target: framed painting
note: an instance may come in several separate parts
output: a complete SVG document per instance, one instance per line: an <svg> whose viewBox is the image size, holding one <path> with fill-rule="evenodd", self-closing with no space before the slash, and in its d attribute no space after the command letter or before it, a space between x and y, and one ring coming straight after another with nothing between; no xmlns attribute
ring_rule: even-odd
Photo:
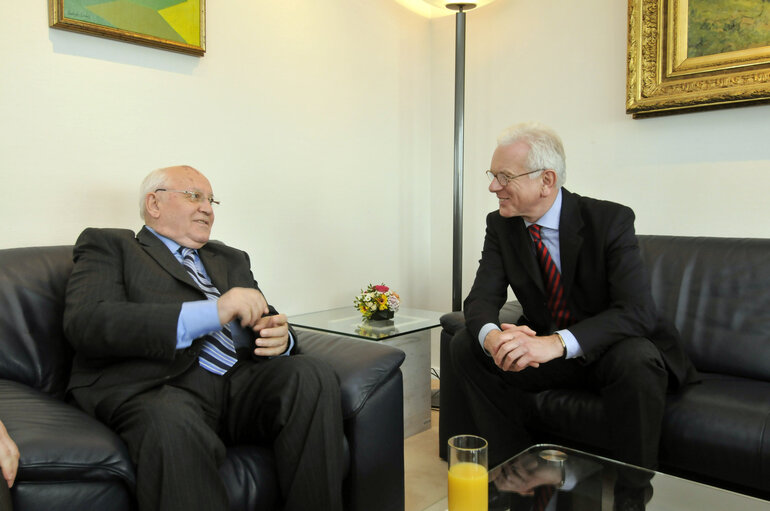
<svg viewBox="0 0 770 511"><path fill-rule="evenodd" d="M639 117L770 101L770 0L628 0L627 102L626 112Z"/></svg>
<svg viewBox="0 0 770 511"><path fill-rule="evenodd" d="M49 25L52 27L115 39L200 56L205 53L205 0L49 0Z"/></svg>

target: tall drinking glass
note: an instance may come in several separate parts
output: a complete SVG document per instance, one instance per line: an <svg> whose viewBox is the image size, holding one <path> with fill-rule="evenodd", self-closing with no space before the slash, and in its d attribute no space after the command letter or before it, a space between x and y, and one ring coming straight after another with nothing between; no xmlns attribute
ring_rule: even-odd
<svg viewBox="0 0 770 511"><path fill-rule="evenodd" d="M486 511L488 504L488 448L487 441L480 437L472 435L459 435L448 439L448 497L449 511Z"/></svg>

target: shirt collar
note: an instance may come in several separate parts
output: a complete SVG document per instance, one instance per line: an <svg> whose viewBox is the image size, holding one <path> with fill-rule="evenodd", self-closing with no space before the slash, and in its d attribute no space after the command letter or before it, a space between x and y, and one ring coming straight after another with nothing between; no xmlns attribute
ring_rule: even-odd
<svg viewBox="0 0 770 511"><path fill-rule="evenodd" d="M562 205L562 189L559 188L556 199L548 211L535 222L529 222L525 220L524 221L527 228L534 223L546 228L552 229L558 231L560 223L560 217Z"/></svg>
<svg viewBox="0 0 770 511"><path fill-rule="evenodd" d="M158 233L154 229L150 227L145 225L146 228L153 234L174 254L178 253L179 250L182 246L173 240Z"/></svg>

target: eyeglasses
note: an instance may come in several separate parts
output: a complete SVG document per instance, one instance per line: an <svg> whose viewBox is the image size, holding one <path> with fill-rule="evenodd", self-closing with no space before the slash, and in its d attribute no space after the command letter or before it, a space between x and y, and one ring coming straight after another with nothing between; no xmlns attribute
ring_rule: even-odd
<svg viewBox="0 0 770 511"><path fill-rule="evenodd" d="M491 170L484 171L491 183L496 178L500 186L504 187L510 182L520 177L545 170L546 169L539 169L517 175L513 176L509 176L501 172L495 173Z"/></svg>
<svg viewBox="0 0 770 511"><path fill-rule="evenodd" d="M208 201L211 206L219 205L220 201L216 200L213 196L205 196L202 192L183 190L174 190L161 188L157 188L154 192L164 191L184 194L187 200L194 203L201 203L204 201Z"/></svg>

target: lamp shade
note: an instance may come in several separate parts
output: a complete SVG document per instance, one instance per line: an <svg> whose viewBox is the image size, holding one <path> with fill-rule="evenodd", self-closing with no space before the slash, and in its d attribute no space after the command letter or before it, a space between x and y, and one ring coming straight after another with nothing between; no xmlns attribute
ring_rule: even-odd
<svg viewBox="0 0 770 511"><path fill-rule="evenodd" d="M451 15L453 10L458 10L458 5L463 5L463 10L469 10L475 7L482 7L490 3L495 0L478 0L474 1L464 0L458 0L454 1L448 0L397 0L395 1L408 9L418 14L428 18L436 18Z"/></svg>
<svg viewBox="0 0 770 511"><path fill-rule="evenodd" d="M478 3L477 1L445 1L445 7L452 10L468 10L476 7Z"/></svg>

